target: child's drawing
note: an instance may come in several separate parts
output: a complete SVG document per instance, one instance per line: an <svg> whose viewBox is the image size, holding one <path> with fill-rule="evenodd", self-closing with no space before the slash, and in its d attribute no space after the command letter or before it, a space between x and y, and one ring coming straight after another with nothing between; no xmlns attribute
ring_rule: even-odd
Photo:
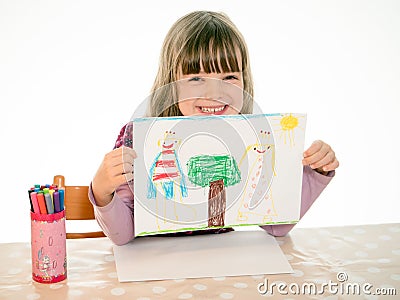
<svg viewBox="0 0 400 300"><path fill-rule="evenodd" d="M176 201L182 202L182 197L186 197L188 196L185 178L177 153L177 150L181 140L177 138L174 131L169 130L165 132L164 137L157 142L158 147L161 147L160 151L156 156L150 168L148 176L148 181L147 198L156 200L157 229L168 229L168 227L162 226L169 222L167 220L179 221L179 218L176 205Z"/></svg>
<svg viewBox="0 0 400 300"><path fill-rule="evenodd" d="M159 118L141 118L133 120L133 147L137 154L134 166L134 215L136 236L178 231L189 231L214 227L228 227L232 226L295 223L299 220L300 212L302 172L302 158L304 142L304 129L306 118L304 114L288 114L171 117Z"/></svg>
<svg viewBox="0 0 400 300"><path fill-rule="evenodd" d="M188 175L189 181L198 186L205 187L209 187L208 208L208 226L224 226L224 220L226 205L226 198L225 187L231 186L237 184L241 179L241 175L235 159L229 155L196 155L198 156L191 157L187 163Z"/></svg>
<svg viewBox="0 0 400 300"><path fill-rule="evenodd" d="M290 146L294 146L295 140L294 134L296 128L305 129L300 126L299 125L299 118L304 118L304 116L296 116L290 113L291 114L282 114L278 117L272 119L275 121L278 121L279 123L274 122L273 126L274 125L276 125L277 129L276 131L279 138L283 138L285 145L288 142Z"/></svg>
<svg viewBox="0 0 400 300"><path fill-rule="evenodd" d="M271 216L277 216L272 197L272 193L270 187L272 178L275 173L275 146L272 140L271 133L270 131L260 130L256 143L247 146L239 165L241 165L245 157L247 158L249 167L247 179L244 187L244 191L240 201L240 205L238 210L237 219L240 223L244 222L265 223L271 220Z"/></svg>
<svg viewBox="0 0 400 300"><path fill-rule="evenodd" d="M159 140L157 144L162 149L155 158L153 163L150 168L149 175L148 191L147 196L150 199L156 199L157 191L156 185L162 187L158 190L162 190L166 199L173 199L175 194L174 186L176 185L175 181L179 181L179 192L182 197L187 197L187 191L182 169L177 155L176 150L180 143L179 139L175 138L175 132L170 131L166 131L164 138Z"/></svg>

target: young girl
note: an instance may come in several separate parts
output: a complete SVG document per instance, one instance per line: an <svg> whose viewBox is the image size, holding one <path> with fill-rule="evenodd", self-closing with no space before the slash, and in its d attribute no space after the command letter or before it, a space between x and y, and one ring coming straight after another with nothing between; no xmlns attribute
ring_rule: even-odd
<svg viewBox="0 0 400 300"><path fill-rule="evenodd" d="M188 14L179 19L168 32L162 47L158 73L152 88L152 96L148 106L147 115L153 117L180 116L212 114L251 114L253 110L253 85L246 43L237 28L225 14L206 11L196 11ZM132 126L123 126L116 142L114 150L106 154L90 185L89 197L94 206L97 221L105 233L115 244L120 245L127 243L134 238L133 201L133 193L128 184L133 180L133 162L136 157L135 151L131 148L132 142ZM328 144L319 140L314 142L304 153L303 166L303 176L301 206L301 217L305 214L312 204L328 184L334 175L334 171L339 165L334 152ZM202 80L218 80L243 89L243 93L251 97L242 97L240 104L234 101L221 103L212 97L183 99L175 89L160 89L174 82L196 82ZM261 227L272 235L279 236L287 234L294 225L269 225ZM211 230L211 232L223 232L227 229Z"/></svg>

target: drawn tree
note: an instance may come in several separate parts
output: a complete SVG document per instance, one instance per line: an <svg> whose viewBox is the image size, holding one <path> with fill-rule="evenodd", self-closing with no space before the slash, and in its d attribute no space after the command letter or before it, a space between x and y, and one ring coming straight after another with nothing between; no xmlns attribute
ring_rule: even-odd
<svg viewBox="0 0 400 300"><path fill-rule="evenodd" d="M209 186L208 205L208 226L224 226L224 222L226 206L226 196L225 187L232 186L241 181L241 174L235 159L229 155L198 155L190 158L187 163L188 173L188 178L195 186L205 187Z"/></svg>

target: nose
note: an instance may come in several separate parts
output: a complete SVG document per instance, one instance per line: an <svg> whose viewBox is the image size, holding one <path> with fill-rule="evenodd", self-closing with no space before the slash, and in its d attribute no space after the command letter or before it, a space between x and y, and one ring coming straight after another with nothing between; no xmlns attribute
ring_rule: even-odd
<svg viewBox="0 0 400 300"><path fill-rule="evenodd" d="M204 92L204 97L211 100L221 100L223 97L223 90L222 85L223 81L218 79L211 78L207 78Z"/></svg>

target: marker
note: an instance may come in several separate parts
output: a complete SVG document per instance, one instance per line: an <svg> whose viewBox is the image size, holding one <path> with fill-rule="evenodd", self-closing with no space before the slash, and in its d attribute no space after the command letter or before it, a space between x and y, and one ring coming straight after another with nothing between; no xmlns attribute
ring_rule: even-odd
<svg viewBox="0 0 400 300"><path fill-rule="evenodd" d="M49 193L45 193L44 195L46 204L47 212L49 214L53 214L54 212L53 201L52 203L51 195Z"/></svg>
<svg viewBox="0 0 400 300"><path fill-rule="evenodd" d="M59 192L57 191L56 190L53 194L54 211L56 213L61 211L60 207Z"/></svg>
<svg viewBox="0 0 400 300"><path fill-rule="evenodd" d="M40 210L40 213L43 214L47 214L46 203L45 204L44 194L42 193L37 193L37 198Z"/></svg>
<svg viewBox="0 0 400 300"><path fill-rule="evenodd" d="M60 207L60 211L64 210L64 201L65 193L64 189L60 189L59 192L59 197Z"/></svg>
<svg viewBox="0 0 400 300"><path fill-rule="evenodd" d="M53 195L55 191L52 189L50 189L49 192L50 195L53 203L53 208L54 206L54 200Z"/></svg>
<svg viewBox="0 0 400 300"><path fill-rule="evenodd" d="M30 193L31 204L33 207L33 212L40 214L40 210L38 201L37 194L36 192L31 192L33 193Z"/></svg>
<svg viewBox="0 0 400 300"><path fill-rule="evenodd" d="M31 211L33 212L34 211L33 206L31 199L31 192L32 194L33 190L28 190L29 200L30 198L30 203Z"/></svg>

